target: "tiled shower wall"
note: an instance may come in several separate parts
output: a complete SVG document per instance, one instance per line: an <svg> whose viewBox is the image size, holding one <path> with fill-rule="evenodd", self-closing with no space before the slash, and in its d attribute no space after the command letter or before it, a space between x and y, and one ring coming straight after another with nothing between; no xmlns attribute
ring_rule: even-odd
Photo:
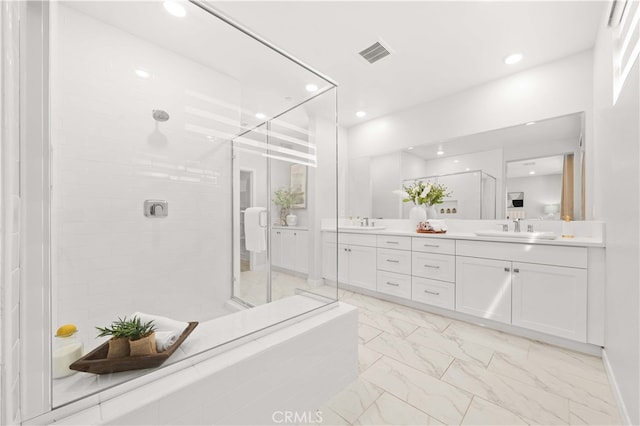
<svg viewBox="0 0 640 426"><path fill-rule="evenodd" d="M231 127L206 117L211 113L233 120L239 120L237 105L241 94L238 82L201 64L83 14L69 6L57 5L53 13L51 55L51 100L53 163L52 217L53 327L69 322L77 325L88 347L95 346L95 326L107 324L118 317L141 310L184 320L203 320L214 317L231 294L231 153L228 141L208 138L206 129L232 131ZM151 219L143 216L143 202L149 199L168 200L168 217ZM166 110L170 116L169 121L157 123L151 116L154 109ZM140 68L151 75L143 79L134 72Z"/></svg>
<svg viewBox="0 0 640 426"><path fill-rule="evenodd" d="M0 300L0 424L16 424L20 422L19 402L20 398L19 374L20 368L20 246L20 195L19 160L20 142L19 113L19 24L20 7L18 2L1 2L0 7L0 19L1 61L0 81L2 97L0 104L0 121L2 125L0 152L1 189L0 204L0 271L1 275Z"/></svg>

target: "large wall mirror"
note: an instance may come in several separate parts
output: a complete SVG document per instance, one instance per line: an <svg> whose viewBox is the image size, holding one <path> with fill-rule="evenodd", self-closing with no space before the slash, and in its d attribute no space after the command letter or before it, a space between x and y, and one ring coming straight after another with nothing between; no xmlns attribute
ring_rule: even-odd
<svg viewBox="0 0 640 426"><path fill-rule="evenodd" d="M584 220L584 202L582 194L584 183L584 112L572 114L466 136L444 141L414 146L379 156L352 158L349 162L348 199L346 216L394 219L407 218L409 209L394 191L406 184L418 180L445 183L452 193L444 203L455 207L455 213L444 211L443 218L462 219L557 219L569 215L575 220ZM515 192L522 198L514 203Z"/></svg>

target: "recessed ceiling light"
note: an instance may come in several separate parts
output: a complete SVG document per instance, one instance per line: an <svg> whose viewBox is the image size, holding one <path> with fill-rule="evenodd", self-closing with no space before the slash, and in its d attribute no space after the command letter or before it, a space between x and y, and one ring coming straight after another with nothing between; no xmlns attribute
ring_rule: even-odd
<svg viewBox="0 0 640 426"><path fill-rule="evenodd" d="M410 147L408 147L407 150L412 150L415 148L412 146Z"/></svg>
<svg viewBox="0 0 640 426"><path fill-rule="evenodd" d="M311 92L316 92L318 90L318 86L314 84L307 84L305 87L306 91Z"/></svg>
<svg viewBox="0 0 640 426"><path fill-rule="evenodd" d="M529 126L536 124L536 122L534 121L530 122L528 122L524 125Z"/></svg>
<svg viewBox="0 0 640 426"><path fill-rule="evenodd" d="M440 156L444 154L444 151L440 150L438 150L436 154Z"/></svg>
<svg viewBox="0 0 640 426"><path fill-rule="evenodd" d="M163 5L165 9L165 10L174 16L178 17L182 17L186 16L186 11L182 4L179 3L175 1L164 1Z"/></svg>
<svg viewBox="0 0 640 426"><path fill-rule="evenodd" d="M504 63L508 65L516 64L516 63L520 62L523 58L523 54L521 53L514 53L509 55L504 58Z"/></svg>
<svg viewBox="0 0 640 426"><path fill-rule="evenodd" d="M458 161L457 159L452 162L454 163L459 163L459 159Z"/></svg>
<svg viewBox="0 0 640 426"><path fill-rule="evenodd" d="M259 112L255 114L255 117L259 119L263 119L266 118L266 115L262 113Z"/></svg>
<svg viewBox="0 0 640 426"><path fill-rule="evenodd" d="M470 168L466 168L465 171L470 171Z"/></svg>
<svg viewBox="0 0 640 426"><path fill-rule="evenodd" d="M137 69L136 68L135 73L138 77L144 78L148 78L150 77L150 73L142 69Z"/></svg>
<svg viewBox="0 0 640 426"><path fill-rule="evenodd" d="M530 170L529 175L533 175L537 172L534 171L531 171Z"/></svg>
<svg viewBox="0 0 640 426"><path fill-rule="evenodd" d="M357 113L356 111L356 116L360 118L364 117L366 116L366 112L364 111L358 111Z"/></svg>

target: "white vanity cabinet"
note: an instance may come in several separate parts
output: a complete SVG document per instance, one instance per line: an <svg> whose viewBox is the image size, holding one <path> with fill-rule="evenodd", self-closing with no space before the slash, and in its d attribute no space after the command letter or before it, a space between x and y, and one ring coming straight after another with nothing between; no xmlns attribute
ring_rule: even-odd
<svg viewBox="0 0 640 426"><path fill-rule="evenodd" d="M308 231L303 229L272 228L271 233L271 264L276 267L300 273L308 273Z"/></svg>
<svg viewBox="0 0 640 426"><path fill-rule="evenodd" d="M411 275L412 260L411 243L411 237L379 235L377 237L377 284L376 288L378 292L385 293L390 295L407 299L411 299L412 288Z"/></svg>
<svg viewBox="0 0 640 426"><path fill-rule="evenodd" d="M511 276L511 261L509 261L457 256L456 261L456 272L457 276L456 289L456 300L455 309L460 312L505 323L511 323L511 303L512 299Z"/></svg>
<svg viewBox="0 0 640 426"><path fill-rule="evenodd" d="M508 243L465 241L458 243L458 255L456 261L456 310L462 312L581 342L587 342L587 250L583 247L569 247Z"/></svg>
<svg viewBox="0 0 640 426"><path fill-rule="evenodd" d="M512 324L526 328L574 340L585 342L587 337L587 270L585 269L513 262L512 272L512 294L513 298L512 313Z"/></svg>
<svg viewBox="0 0 640 426"><path fill-rule="evenodd" d="M376 235L370 235L340 233L339 241L335 233L325 232L323 236L323 278L334 281L346 284L371 290L376 290ZM335 276L337 265L338 277Z"/></svg>

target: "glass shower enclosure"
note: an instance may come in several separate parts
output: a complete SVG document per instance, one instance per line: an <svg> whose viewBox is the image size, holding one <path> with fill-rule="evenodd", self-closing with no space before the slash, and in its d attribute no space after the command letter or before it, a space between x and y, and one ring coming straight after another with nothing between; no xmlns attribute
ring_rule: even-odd
<svg viewBox="0 0 640 426"><path fill-rule="evenodd" d="M424 177L403 181L403 185L409 186L418 181L444 185L451 194L442 204L436 206L437 212L442 219L496 219L496 178L481 170L472 170L463 172ZM408 219L411 206L403 202L403 217Z"/></svg>
<svg viewBox="0 0 640 426"><path fill-rule="evenodd" d="M336 83L291 57L201 2L63 1L50 3L48 17L51 174L51 337L61 324L74 323L85 348L90 350L106 340L96 338L96 328L139 311L185 321L197 321L201 323L167 365L336 302L337 286L322 282L321 218L337 218L337 164ZM54 408L137 377L145 372L114 373L105 378L82 372L53 381L48 370L44 382L51 384L50 405ZM268 308L276 313L249 328L217 330L221 317ZM291 198L285 207L276 194L288 193Z"/></svg>

